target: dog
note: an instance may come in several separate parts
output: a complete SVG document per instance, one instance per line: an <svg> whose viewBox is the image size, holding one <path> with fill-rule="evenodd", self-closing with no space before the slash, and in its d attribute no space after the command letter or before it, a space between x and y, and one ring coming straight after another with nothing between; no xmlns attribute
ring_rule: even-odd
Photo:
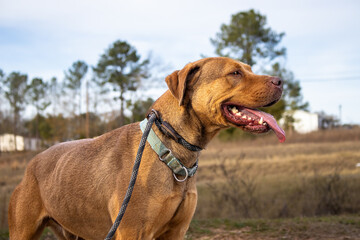
<svg viewBox="0 0 360 240"><path fill-rule="evenodd" d="M50 227L59 239L104 239L117 215L128 186L134 161L142 134L139 123L134 123L119 128L92 139L77 140L58 144L35 156L29 163L22 181L13 192L9 206L8 222L11 240L38 239L45 227ZM191 63L167 76L165 80L169 88L151 107L165 121L188 143L203 149L220 130L233 126L250 132L261 133L273 130L282 143L285 139L285 134L272 116L255 109L272 105L281 98L283 82L280 78L254 74L248 65L228 58L217 57L202 59ZM188 228L196 207L197 199L196 176L179 176L162 161L160 156L146 143L137 179L130 202L114 239L183 239ZM184 167L189 168L196 165L200 152L189 150L154 125L152 130L163 144Z"/></svg>

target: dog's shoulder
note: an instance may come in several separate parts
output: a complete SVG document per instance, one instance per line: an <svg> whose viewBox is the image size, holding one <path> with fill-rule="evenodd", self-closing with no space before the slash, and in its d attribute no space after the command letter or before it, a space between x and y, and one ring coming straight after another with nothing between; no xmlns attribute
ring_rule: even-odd
<svg viewBox="0 0 360 240"><path fill-rule="evenodd" d="M120 143L125 141L128 142L135 138L141 135L141 132L138 121L137 123L132 123L110 131L101 135L92 138L76 140L69 141L58 143L38 155L49 155L56 158L58 155L62 155L65 153L76 152L80 152L83 154L90 153L94 153L91 151L100 151L103 149L108 149L114 147Z"/></svg>
<svg viewBox="0 0 360 240"><path fill-rule="evenodd" d="M140 139L142 133L140 129L139 122L135 122L137 123L132 123L113 130L102 135L94 138L92 144L96 147L100 147L105 144L107 148L118 147L118 145L127 145L133 142L134 141L138 142L138 139Z"/></svg>

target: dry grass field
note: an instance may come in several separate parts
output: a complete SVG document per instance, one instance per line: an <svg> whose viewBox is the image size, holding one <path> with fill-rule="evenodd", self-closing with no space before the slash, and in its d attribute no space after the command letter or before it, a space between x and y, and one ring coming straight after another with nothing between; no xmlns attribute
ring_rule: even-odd
<svg viewBox="0 0 360 240"><path fill-rule="evenodd" d="M290 135L284 144L277 143L277 139L271 134L248 139L229 142L222 142L217 139L212 142L202 154L200 158L198 176L198 187L199 195L198 204L194 219L187 235L187 239L360 239L360 167L355 167L360 161L360 128L325 131L303 135ZM0 239L7 239L7 208L9 197L15 186L20 182L27 163L36 153L30 152L23 153L3 153L0 157ZM54 239L50 233L46 233L42 239Z"/></svg>

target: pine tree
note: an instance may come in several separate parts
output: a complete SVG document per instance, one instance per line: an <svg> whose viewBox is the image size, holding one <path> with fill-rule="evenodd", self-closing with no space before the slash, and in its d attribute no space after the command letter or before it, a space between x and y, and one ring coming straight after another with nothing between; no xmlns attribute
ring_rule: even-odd
<svg viewBox="0 0 360 240"><path fill-rule="evenodd" d="M147 67L149 60L140 61L140 57L135 48L127 43L128 42L118 40L109 47L101 57L97 65L93 69L98 79L98 84L103 86L107 85L109 90L117 93L119 95L114 98L120 100L120 111L119 124L120 126L124 125L124 109L126 101L125 97L125 93L129 91L136 91L139 86L142 79L149 77Z"/></svg>

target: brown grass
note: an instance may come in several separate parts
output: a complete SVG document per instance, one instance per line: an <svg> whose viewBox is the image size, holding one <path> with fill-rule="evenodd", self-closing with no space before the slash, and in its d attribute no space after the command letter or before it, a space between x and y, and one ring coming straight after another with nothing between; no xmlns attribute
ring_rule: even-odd
<svg viewBox="0 0 360 240"><path fill-rule="evenodd" d="M223 143L219 141L214 142L202 153L198 177L199 202L195 217L200 219L209 217L232 218L272 218L283 217L316 216L331 214L358 213L360 212L360 183L360 168L356 168L356 164L360 161L360 131L356 128L354 131L344 130L338 130L301 135L301 139L307 139L306 143L291 136L286 144L278 144L273 136L267 136L263 139L256 139L251 141ZM335 141L338 134L339 141ZM330 141L325 141L327 136Z"/></svg>
<svg viewBox="0 0 360 240"><path fill-rule="evenodd" d="M275 136L271 134L250 139L225 142L215 139L200 156L199 170L197 174L199 197L197 209L195 215L195 221L204 221L209 218L231 219L235 221L246 218L263 218L267 219L312 216L323 216L335 214L360 214L360 168L355 167L356 163L360 162L360 129L352 129L350 130L342 130L322 131L305 135L291 134L285 144L279 144ZM1 153L0 158L0 229L7 229L7 207L10 195L14 188L21 180L27 163L37 153L31 152L23 153ZM222 239L209 237L203 239ZM286 229L286 225L280 225ZM220 226L218 231L224 228Z"/></svg>

